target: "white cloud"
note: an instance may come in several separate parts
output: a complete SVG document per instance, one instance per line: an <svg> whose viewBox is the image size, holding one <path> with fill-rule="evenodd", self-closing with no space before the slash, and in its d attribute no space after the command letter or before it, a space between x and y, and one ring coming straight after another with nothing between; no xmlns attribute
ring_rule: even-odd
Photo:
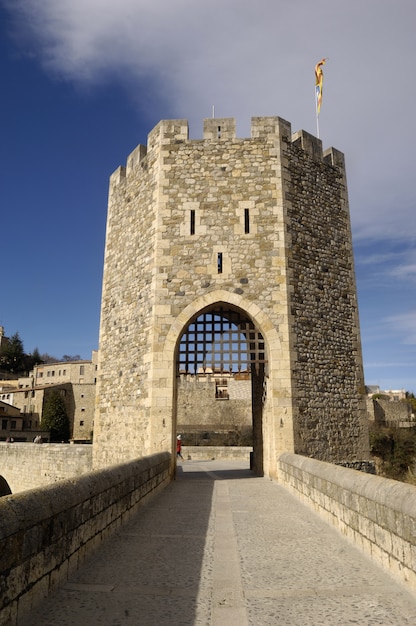
<svg viewBox="0 0 416 626"><path fill-rule="evenodd" d="M390 273L393 277L398 278L402 280L408 280L412 281L416 280L416 263L411 264L406 264L400 265L392 269Z"/></svg>
<svg viewBox="0 0 416 626"><path fill-rule="evenodd" d="M401 343L407 345L416 344L416 309L406 313L389 316L385 318L386 323L389 325L391 330L397 334L400 334L402 338Z"/></svg>
<svg viewBox="0 0 416 626"><path fill-rule="evenodd" d="M74 82L93 85L101 81L125 81L131 91L131 97L144 103L142 78L151 77L167 107L164 117L185 117L190 120L192 132L199 135L203 117L209 117L214 103L217 116L236 116L239 134L248 135L251 115L279 115L291 121L293 131L303 128L315 134L313 66L323 56L329 56L325 69L324 96L320 124L324 147L332 145L346 153L354 238L384 238L403 239L416 235L413 144L416 138L414 61L416 54L414 31L416 5L413 0L315 0L190 0L2 0L16 20L17 31L37 54L47 71Z"/></svg>

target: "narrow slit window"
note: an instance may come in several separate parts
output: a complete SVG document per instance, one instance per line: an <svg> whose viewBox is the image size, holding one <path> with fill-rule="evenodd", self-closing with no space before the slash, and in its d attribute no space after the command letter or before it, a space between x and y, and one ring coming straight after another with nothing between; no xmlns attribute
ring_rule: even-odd
<svg viewBox="0 0 416 626"><path fill-rule="evenodd" d="M220 251L217 256L217 262L218 274L221 274L223 271L223 255Z"/></svg>
<svg viewBox="0 0 416 626"><path fill-rule="evenodd" d="M217 138L221 138L221 126L218 126L217 129Z"/></svg>
<svg viewBox="0 0 416 626"><path fill-rule="evenodd" d="M195 210L192 209L190 212L190 234L193 235L195 234Z"/></svg>
<svg viewBox="0 0 416 626"><path fill-rule="evenodd" d="M250 222L249 209L247 208L245 209L244 210L244 224L245 232L246 234L250 232Z"/></svg>

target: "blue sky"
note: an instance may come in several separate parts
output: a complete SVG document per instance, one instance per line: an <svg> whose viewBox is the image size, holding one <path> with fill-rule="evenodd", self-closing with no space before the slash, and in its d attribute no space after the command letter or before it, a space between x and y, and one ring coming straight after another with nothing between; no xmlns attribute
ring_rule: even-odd
<svg viewBox="0 0 416 626"><path fill-rule="evenodd" d="M191 138L201 138L203 118L211 116L213 104L218 117L236 117L238 136L250 136L250 116L278 115L290 121L294 132L302 128L316 135L313 65L327 56L319 131L324 147L334 146L346 155L366 384L378 384L385 389L405 388L416 393L416 198L414 145L416 138L415 5L414 0L291 0L169 0L4 0L0 0L1 115L0 120L1 277L0 322L9 336L18 330L27 352L37 348L59 358L64 354L78 354L87 359L97 347L108 184L108 178L138 143L146 144L147 134L160 119L188 118Z"/></svg>

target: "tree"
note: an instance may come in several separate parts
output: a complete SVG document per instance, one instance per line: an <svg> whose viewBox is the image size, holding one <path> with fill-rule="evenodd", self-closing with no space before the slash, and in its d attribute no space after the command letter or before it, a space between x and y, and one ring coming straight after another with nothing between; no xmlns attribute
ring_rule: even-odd
<svg viewBox="0 0 416 626"><path fill-rule="evenodd" d="M410 411L411 413L416 414L416 399L414 394L410 392L406 391L406 399L403 401L410 407Z"/></svg>
<svg viewBox="0 0 416 626"><path fill-rule="evenodd" d="M25 354L24 357L24 369L28 372L34 368L34 366L41 364L43 361L39 352L38 348L36 347L33 352L32 354Z"/></svg>
<svg viewBox="0 0 416 626"><path fill-rule="evenodd" d="M42 427L50 431L51 442L64 442L68 441L70 434L70 425L66 410L65 404L63 399L57 390L53 390L46 398L44 404L42 416Z"/></svg>
<svg viewBox="0 0 416 626"><path fill-rule="evenodd" d="M81 360L81 359L80 355L68 355L64 354L62 357L62 361L66 362L77 361Z"/></svg>
<svg viewBox="0 0 416 626"><path fill-rule="evenodd" d="M0 364L1 368L7 371L15 373L22 372L25 368L25 356L22 339L21 340L18 332L16 332L8 341L2 349L0 356Z"/></svg>
<svg viewBox="0 0 416 626"><path fill-rule="evenodd" d="M61 360L56 357L47 353L43 353L40 355L42 362L43 363L48 364L52 363L56 363L60 361Z"/></svg>
<svg viewBox="0 0 416 626"><path fill-rule="evenodd" d="M374 426L370 433L370 442L372 454L381 460L381 465L382 475L398 480L404 480L414 464L416 453L416 429L412 428L405 429L395 428L390 428Z"/></svg>
<svg viewBox="0 0 416 626"><path fill-rule="evenodd" d="M41 356L37 347L36 346L31 356L33 361L33 365L43 364L43 361L41 357Z"/></svg>

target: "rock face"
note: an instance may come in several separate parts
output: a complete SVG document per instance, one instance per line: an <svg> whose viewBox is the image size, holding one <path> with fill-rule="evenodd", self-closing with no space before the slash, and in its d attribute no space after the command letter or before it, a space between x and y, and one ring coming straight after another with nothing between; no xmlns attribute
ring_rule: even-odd
<svg viewBox="0 0 416 626"><path fill-rule="evenodd" d="M368 453L368 435L346 178L343 154L332 148L323 153L321 141L303 131L292 134L290 124L278 117L252 118L252 138L235 138L235 119L205 119L202 140L189 140L187 120L162 121L149 133L147 147L139 145L110 179L110 186L101 316L98 391L94 430L94 463L97 467L162 450L173 450L177 424L177 378L180 367L178 353L182 335L202 312L234 311L247 319L264 342L264 362L253 355L251 374L255 469L274 475L279 452L290 451L335 462L365 458Z"/></svg>

